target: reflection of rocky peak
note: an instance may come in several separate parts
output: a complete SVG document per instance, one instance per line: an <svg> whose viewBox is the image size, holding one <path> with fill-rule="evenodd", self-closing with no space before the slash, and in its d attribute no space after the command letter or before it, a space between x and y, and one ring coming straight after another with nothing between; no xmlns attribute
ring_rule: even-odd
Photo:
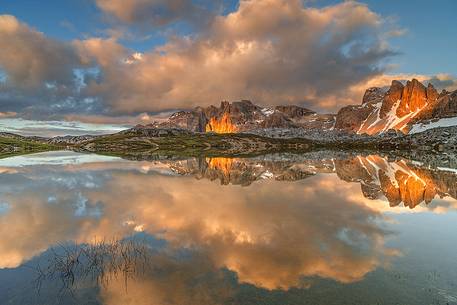
<svg viewBox="0 0 457 305"><path fill-rule="evenodd" d="M302 159L298 161L289 160L277 161L246 159L214 158L193 159L184 161L173 162L170 166L174 172L183 175L192 175L199 179L208 179L212 181L218 181L225 186L229 184L247 186L256 181L267 179L274 179L278 181L295 181L304 179L317 174L330 173L336 173L341 180L360 183L363 195L369 199L379 199L384 196L393 207L402 203L406 206L413 208L422 203L429 204L436 196L443 197L450 196L457 199L457 175L452 172L440 170L434 170L410 164L404 160L389 161L379 156L357 156L353 157L334 159Z"/></svg>
<svg viewBox="0 0 457 305"><path fill-rule="evenodd" d="M407 81L405 85L398 81L393 81L388 91L384 92L381 88L371 88L366 91L363 100L362 105L355 105L343 107L337 114L336 124L335 128L345 130L351 132L374 134L386 131L392 129L408 132L414 124L428 120L457 116L457 92L452 93L446 92L439 94L435 88L430 84L426 87L415 78L411 81Z"/></svg>
<svg viewBox="0 0 457 305"><path fill-rule="evenodd" d="M359 181L362 186L362 191L365 196L370 199L375 199L379 198L381 193L386 197L393 207L402 203L406 206L413 208L422 203L428 204L437 196L443 197L448 196L456 198L456 191L457 177L453 172L438 171L411 165L403 160L390 162L383 158L376 156L370 156L366 157L357 157L350 160L336 161L336 170L339 177L346 181Z"/></svg>
<svg viewBox="0 0 457 305"><path fill-rule="evenodd" d="M263 160L241 159L221 158L208 158L192 159L184 161L172 162L169 166L175 172L182 175L192 175L199 179L208 179L212 181L218 180L221 184L225 185L229 184L247 186L256 181L267 179L274 179L280 181L297 181L319 173L330 173L334 171L334 165L332 159L324 160L304 160L299 163L292 161L269 161Z"/></svg>

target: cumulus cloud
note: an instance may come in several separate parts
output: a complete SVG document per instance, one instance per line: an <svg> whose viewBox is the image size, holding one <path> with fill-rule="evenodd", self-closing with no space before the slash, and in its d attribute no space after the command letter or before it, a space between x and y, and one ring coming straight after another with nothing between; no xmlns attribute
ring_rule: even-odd
<svg viewBox="0 0 457 305"><path fill-rule="evenodd" d="M65 115L64 117L66 121L76 121L84 123L109 124L122 124L128 126L133 126L139 124L149 124L155 122L162 122L167 120L175 111L164 111L166 112L153 113L155 114L147 113L141 113L137 115L127 116L128 115L117 116L95 115L81 115L73 114Z"/></svg>
<svg viewBox="0 0 457 305"><path fill-rule="evenodd" d="M168 25L183 21L188 22L202 10L210 12L205 27L200 27L187 36L168 36L165 43L143 53L127 48L115 37L91 37L66 43L51 39L12 16L0 16L0 40L3 46L0 52L0 113L17 112L21 117L54 119L79 118L86 121L122 121L132 123L135 118L147 118L147 114L217 104L222 100L249 99L261 105L301 104L318 111L335 112L342 106L359 102L365 89L373 84L381 84L391 77L385 73L389 68L385 61L395 54L388 45L389 37L400 35L404 31L394 26L389 18L383 18L361 3L349 1L321 8L309 7L299 0L241 0L236 10L226 15L213 14L217 11L206 1L175 0L171 1L155 0L97 0L97 5L105 12L126 24ZM435 78L427 77L433 83L449 88L456 87L455 77L440 75Z"/></svg>
<svg viewBox="0 0 457 305"><path fill-rule="evenodd" d="M105 81L101 83L93 82L89 84L88 93L102 96L112 109L119 112L150 111L177 108L187 108L197 105L206 105L226 99L231 100L247 98L263 104L304 103L318 104L325 97L345 90L350 86L369 79L382 73L381 61L394 54L385 42L384 20L365 5L354 2L346 2L320 9L304 7L302 1L269 0L247 1L240 1L238 10L228 15L216 17L208 28L194 37L175 37L162 46L144 54L142 59L128 65L121 65L116 57L101 65ZM100 56L95 52L94 57Z"/></svg>
<svg viewBox="0 0 457 305"><path fill-rule="evenodd" d="M375 222L384 220L382 215L367 207L357 184L346 184L334 176L311 179L305 184L300 182L286 185L282 182L272 180L259 183L256 188L240 188L236 186L222 186L208 180L198 180L193 177L178 177L168 174L172 171L163 166L145 162L137 164L137 170L119 167L116 171L111 164L71 165L60 171L50 167L48 172L42 166L38 177L33 167L21 168L22 174L4 174L2 178L6 202L11 206L8 213L0 216L0 232L17 232L21 237L22 243L11 242L17 238L17 234L8 234L0 243L0 260L3 266L15 266L61 240L75 240L79 242L91 242L95 236L109 239L114 236L123 237L140 230L165 240L172 249L192 248L199 249L216 268L226 268L237 273L240 282L250 283L267 289L301 287L303 277L319 276L347 283L360 280L369 272L386 263L394 253L385 247L384 238L387 233ZM93 217L91 211L101 206L100 217ZM53 232L43 238L43 232ZM340 237L343 231L348 235L344 238ZM129 202L129 208L125 210L125 202ZM222 187L225 195L220 197ZM366 250L359 252L360 246ZM5 190L14 190L11 194Z"/></svg>
<svg viewBox="0 0 457 305"><path fill-rule="evenodd" d="M41 33L18 21L14 16L6 15L0 15L0 40L2 43L0 50L0 66L7 75L6 82L10 83L17 87L24 89L35 89L41 86L46 82L50 85L70 85L73 81L73 77L72 68L78 66L79 62L79 58L74 49L68 44L53 40L47 37Z"/></svg>
<svg viewBox="0 0 457 305"><path fill-rule="evenodd" d="M7 113L19 112L22 117L26 111L35 117L42 115L48 116L54 113L69 111L76 111L91 106L91 101L78 96L78 81L75 74L75 69L83 68L81 58L73 44L52 39L23 23L13 16L7 15L0 15L0 75L0 112Z"/></svg>
<svg viewBox="0 0 457 305"><path fill-rule="evenodd" d="M147 24L157 26L164 26L176 22L183 21L192 24L201 24L210 20L213 15L212 10L219 7L221 1L209 0L95 0L98 7L108 14L113 16L123 22L133 24Z"/></svg>
<svg viewBox="0 0 457 305"><path fill-rule="evenodd" d="M453 76L449 74L439 74L437 75L430 77L432 78L427 79L427 81L433 84L437 88L446 90L451 91L457 90L457 79Z"/></svg>
<svg viewBox="0 0 457 305"><path fill-rule="evenodd" d="M124 121L120 121L113 118L109 122L110 117L102 117L105 119L99 121L95 118L92 120L83 121L82 119L67 117L65 121L28 120L14 117L16 115L4 116L0 112L0 131L9 132L25 136L34 136L38 135L48 137L71 135L85 135L90 134L95 135L115 133L130 127L132 125L123 125ZM133 124L135 118L131 117L131 123Z"/></svg>

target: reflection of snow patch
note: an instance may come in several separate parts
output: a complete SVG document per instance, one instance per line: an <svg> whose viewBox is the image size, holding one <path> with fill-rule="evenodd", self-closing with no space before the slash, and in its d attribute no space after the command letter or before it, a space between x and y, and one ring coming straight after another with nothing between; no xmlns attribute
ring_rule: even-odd
<svg viewBox="0 0 457 305"><path fill-rule="evenodd" d="M144 230L144 225L137 225L136 227L135 225L134 231L137 232L143 232Z"/></svg>
<svg viewBox="0 0 457 305"><path fill-rule="evenodd" d="M261 111L265 116L269 116L274 113L274 109L270 108L262 108Z"/></svg>
<svg viewBox="0 0 457 305"><path fill-rule="evenodd" d="M274 177L274 174L267 170L266 172L265 170L265 172L261 174L260 178L263 179L270 179Z"/></svg>

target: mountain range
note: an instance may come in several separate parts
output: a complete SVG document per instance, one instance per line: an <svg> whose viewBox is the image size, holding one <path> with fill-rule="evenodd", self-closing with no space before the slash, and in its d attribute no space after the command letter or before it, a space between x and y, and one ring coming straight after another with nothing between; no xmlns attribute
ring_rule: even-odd
<svg viewBox="0 0 457 305"><path fill-rule="evenodd" d="M383 88L375 87L367 89L360 105L352 105L341 108L336 114L319 114L309 109L294 105L287 105L271 107L261 107L247 100L237 101L232 103L224 101L219 106L197 107L189 111L180 111L173 114L165 122L156 122L145 126L139 125L135 128L157 128L161 129L174 128L185 129L194 132L206 132L227 133L248 132L262 129L281 128L285 129L298 128L308 130L342 131L350 133L374 135L394 130L404 133L419 132L430 128L457 125L457 91L449 92L445 90L439 93L431 83L426 86L414 79L405 83L394 80L389 88Z"/></svg>
<svg viewBox="0 0 457 305"><path fill-rule="evenodd" d="M424 152L437 153L447 156L457 156L457 91L449 92L443 90L440 94L430 83L427 87L414 79L404 84L394 80L389 88L370 88L366 91L361 104L343 107L335 114L319 114L309 109L295 105L286 105L271 107L263 107L246 100L231 102L222 102L219 106L197 107L189 111L179 111L171 115L167 120L146 125L140 125L114 134L102 135L68 136L48 138L34 137L26 137L14 134L0 133L0 157L40 151L64 149L132 156L147 155L151 153L174 154L192 156L204 154L208 155L231 156L291 151L302 152L325 150L367 150L389 152L416 160L424 158Z"/></svg>

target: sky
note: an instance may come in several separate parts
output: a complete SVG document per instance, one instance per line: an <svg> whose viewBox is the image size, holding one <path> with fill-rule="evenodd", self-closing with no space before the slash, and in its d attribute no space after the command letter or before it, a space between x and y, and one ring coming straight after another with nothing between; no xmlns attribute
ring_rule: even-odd
<svg viewBox="0 0 457 305"><path fill-rule="evenodd" d="M452 15L457 11L457 1L445 0L431 2L422 0L408 1L377 0L355 1L313 0L116 0L0 0L0 121L15 128L29 121L40 121L40 134L46 124L77 126L77 133L94 130L109 130L165 118L172 111L219 103L223 100L249 99L260 105L298 104L321 112L335 112L346 104L359 104L366 88L373 86L388 86L393 79L405 80L413 78L432 83L440 89L453 90L457 88L457 64L455 60L457 21Z"/></svg>

